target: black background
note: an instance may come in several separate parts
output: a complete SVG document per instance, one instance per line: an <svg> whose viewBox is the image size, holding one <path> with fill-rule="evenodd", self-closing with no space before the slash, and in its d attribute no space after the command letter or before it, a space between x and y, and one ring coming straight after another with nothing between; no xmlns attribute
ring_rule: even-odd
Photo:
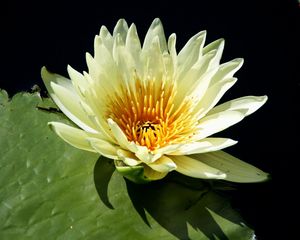
<svg viewBox="0 0 300 240"><path fill-rule="evenodd" d="M240 79L221 101L247 95L268 95L269 99L263 108L237 125L219 134L238 140L239 144L229 149L229 152L254 165L270 173L272 177L271 181L259 184L245 184L236 186L240 189L233 194L233 204L240 212L249 225L254 228L259 239L291 239L297 233L296 220L291 219L298 209L296 193L299 188L296 183L299 173L298 166L299 130L300 56L299 51L300 9L297 1L224 1L171 2L140 1L137 5L127 2L120 3L113 1L83 1L79 3L62 1L58 3L51 1L10 1L1 5L1 63L0 88L6 89L11 96L19 91L28 91L36 83L44 89L40 76L40 68L45 65L49 70L67 76L66 66L69 64L79 71L86 70L85 59L85 52L93 53L93 40L102 25L106 25L111 32L118 18L125 18L129 24L133 22L137 25L140 38L143 38L153 19L157 16L162 20L167 37L174 31L177 35L177 49L179 50L192 35L204 29L208 31L207 42L223 37L226 41L222 62L238 57L245 58L245 64L236 76Z"/></svg>

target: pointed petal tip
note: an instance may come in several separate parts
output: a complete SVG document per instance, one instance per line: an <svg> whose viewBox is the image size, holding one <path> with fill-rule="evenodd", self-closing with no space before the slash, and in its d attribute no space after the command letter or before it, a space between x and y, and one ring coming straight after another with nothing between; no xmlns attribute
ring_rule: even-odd
<svg viewBox="0 0 300 240"><path fill-rule="evenodd" d="M67 67L67 71L70 77L71 74L72 76L72 72L76 71L72 66L68 64Z"/></svg>
<svg viewBox="0 0 300 240"><path fill-rule="evenodd" d="M102 25L99 32L99 36L104 37L108 35L109 34L110 34L106 26L104 25Z"/></svg>
<svg viewBox="0 0 300 240"><path fill-rule="evenodd" d="M47 70L46 66L42 66L41 71L42 75L43 73L43 72L47 71Z"/></svg>
<svg viewBox="0 0 300 240"><path fill-rule="evenodd" d="M161 24L161 22L160 18L157 17L153 20L152 25L156 25Z"/></svg>
<svg viewBox="0 0 300 240"><path fill-rule="evenodd" d="M238 65L242 66L244 63L244 58L237 58L232 61L236 62Z"/></svg>
<svg viewBox="0 0 300 240"><path fill-rule="evenodd" d="M85 55L87 59L89 59L93 58L91 54L88 52L86 52Z"/></svg>
<svg viewBox="0 0 300 240"><path fill-rule="evenodd" d="M47 81L47 77L48 79L51 74L54 74L52 73L48 70L46 66L43 66L41 69L41 76L44 82Z"/></svg>
<svg viewBox="0 0 300 240"><path fill-rule="evenodd" d="M260 96L260 101L264 103L263 104L268 100L268 96L266 95L262 95L264 96Z"/></svg>
<svg viewBox="0 0 300 240"><path fill-rule="evenodd" d="M137 30L135 23L132 23L129 28L128 31L130 34L134 34L138 31Z"/></svg>
<svg viewBox="0 0 300 240"><path fill-rule="evenodd" d="M239 142L237 140L229 139L226 141L228 146L231 146L236 144Z"/></svg>
<svg viewBox="0 0 300 240"><path fill-rule="evenodd" d="M128 29L128 25L125 19L126 18L120 18L117 22L115 26L115 30L119 27L121 27L127 29Z"/></svg>
<svg viewBox="0 0 300 240"><path fill-rule="evenodd" d="M207 32L207 30L203 30L199 32L194 36L195 38L195 39L199 40L203 38L206 38Z"/></svg>

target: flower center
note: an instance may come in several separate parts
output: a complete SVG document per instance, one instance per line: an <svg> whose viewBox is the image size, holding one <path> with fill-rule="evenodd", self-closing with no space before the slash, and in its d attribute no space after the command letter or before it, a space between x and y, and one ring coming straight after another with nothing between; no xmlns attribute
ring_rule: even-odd
<svg viewBox="0 0 300 240"><path fill-rule="evenodd" d="M181 143L188 141L196 130L197 120L192 113L193 102L186 99L180 103L176 103L176 84L169 79L156 80L156 79L141 80L137 76L131 85L123 83L114 94L109 96L109 100L107 106L107 116L113 119L120 127L126 135L128 140L152 150L171 144Z"/></svg>

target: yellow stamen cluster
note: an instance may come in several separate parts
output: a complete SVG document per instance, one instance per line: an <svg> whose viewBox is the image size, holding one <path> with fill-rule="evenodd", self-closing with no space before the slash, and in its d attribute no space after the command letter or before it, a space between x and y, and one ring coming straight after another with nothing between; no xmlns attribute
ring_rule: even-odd
<svg viewBox="0 0 300 240"><path fill-rule="evenodd" d="M134 85L129 86L124 84L120 86L120 91L114 93L110 98L107 115L117 123L126 135L128 140L152 150L171 144L181 143L185 142L194 134L197 123L197 120L191 113L193 103L189 100L185 100L176 107L174 103L176 95L176 86L173 81L149 79L146 81L142 81L136 76Z"/></svg>

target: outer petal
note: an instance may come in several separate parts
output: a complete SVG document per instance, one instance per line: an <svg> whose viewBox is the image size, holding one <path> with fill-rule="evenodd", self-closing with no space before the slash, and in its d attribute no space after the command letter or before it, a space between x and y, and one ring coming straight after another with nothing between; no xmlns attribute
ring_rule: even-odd
<svg viewBox="0 0 300 240"><path fill-rule="evenodd" d="M81 128L88 132L97 133L96 127L87 116L86 112L83 109L79 97L76 93L71 81L57 74L52 74L47 71L45 67L43 67L41 73L44 82L51 97L60 109L69 118L76 124Z"/></svg>
<svg viewBox="0 0 300 240"><path fill-rule="evenodd" d="M177 171L183 174L191 177L209 179L224 179L226 176L226 174L222 172L218 169L211 167L208 165L202 162L187 156L171 156L170 158L173 160L177 167L176 170Z"/></svg>
<svg viewBox="0 0 300 240"><path fill-rule="evenodd" d="M99 137L99 135L85 132L81 130L59 122L49 122L48 124L53 131L60 137L65 141L75 147L84 150L94 152L96 152L90 145L87 139L93 137L93 138L98 137Z"/></svg>
<svg viewBox="0 0 300 240"><path fill-rule="evenodd" d="M81 98L84 98L84 94L85 90L89 87L87 82L83 75L74 69L69 65L68 64L67 69L68 73L72 81L72 83L74 87L77 92L77 94L81 96Z"/></svg>
<svg viewBox="0 0 300 240"><path fill-rule="evenodd" d="M181 102L184 97L188 95L191 97L195 98L194 102L195 100L197 102L202 98L210 84L211 79L214 74L216 73L217 69L217 68L212 69L208 70L209 68L210 63L215 56L216 52L217 51L213 51L200 58L200 60L185 74L184 78L180 81L178 85L178 89L180 89L176 96L176 101Z"/></svg>
<svg viewBox="0 0 300 240"><path fill-rule="evenodd" d="M176 34L174 33L172 34L171 34L168 40L168 47L169 53L172 59L173 64L173 68L175 72L176 71L177 65L177 59L176 42Z"/></svg>
<svg viewBox="0 0 300 240"><path fill-rule="evenodd" d="M70 79L64 77L58 74L54 74L49 72L48 71L44 65L41 70L41 76L47 89L47 90L51 97L54 93L50 85L52 81L68 89L74 93L75 93L75 90Z"/></svg>
<svg viewBox="0 0 300 240"><path fill-rule="evenodd" d="M208 165L221 170L227 174L225 180L236 182L244 183L251 182L258 182L267 180L268 174L253 166L240 160L237 158L229 154L222 151L216 151L218 152L204 153L206 154L193 155L192 157Z"/></svg>
<svg viewBox="0 0 300 240"><path fill-rule="evenodd" d="M108 158L114 159L118 159L118 155L117 152L119 147L104 140L96 138L87 138L87 141L91 147L92 148L97 152L104 156Z"/></svg>
<svg viewBox="0 0 300 240"><path fill-rule="evenodd" d="M229 78L232 78L235 73L240 69L243 64L244 60L241 58L237 58L225 63L221 64L218 71L212 79L211 83L212 85L218 82L223 81Z"/></svg>
<svg viewBox="0 0 300 240"><path fill-rule="evenodd" d="M53 99L60 109L69 118L76 124L84 130L90 132L97 133L96 127L95 126L92 122L88 116L87 112L84 111L79 96L72 93L72 92L65 88L53 82L52 81L51 86L54 92Z"/></svg>
<svg viewBox="0 0 300 240"><path fill-rule="evenodd" d="M203 55L207 54L208 53L213 50L216 50L216 54L215 57L211 63L211 67L213 68L218 66L220 62L224 48L224 44L225 42L223 38L217 40L213 42L212 42L203 48Z"/></svg>
<svg viewBox="0 0 300 240"><path fill-rule="evenodd" d="M135 63L135 67L139 75L142 75L143 65L142 67L141 60L141 45L136 28L136 27L133 23L129 28L126 40L126 46L125 44L126 49L131 56Z"/></svg>
<svg viewBox="0 0 300 240"><path fill-rule="evenodd" d="M99 127L101 131L105 136L105 140L107 140L115 144L116 143L117 143L113 136L113 135L110 130L107 121L107 119L105 118L103 109L105 109L105 105L102 103L101 99L98 95L93 92L95 92L94 89L89 89L88 94L87 92L86 97L87 103L95 115L93 119L93 120Z"/></svg>
<svg viewBox="0 0 300 240"><path fill-rule="evenodd" d="M119 159L123 160L124 163L129 166L135 166L141 163L141 160L137 159L135 155L131 152L121 149L120 148L117 152L117 153L119 157Z"/></svg>
<svg viewBox="0 0 300 240"><path fill-rule="evenodd" d="M159 37L155 36L152 41L150 45L147 49L143 49L142 55L142 59L144 66L144 71L143 80L145 81L151 79L156 81L158 85L159 85L158 81L162 81L164 69L163 68L164 64L163 60L163 56L161 52L162 51L159 42Z"/></svg>
<svg viewBox="0 0 300 240"><path fill-rule="evenodd" d="M136 156L143 162L147 164L150 164L154 162L162 156L162 153L160 152L156 153L158 152L153 153L149 152L148 148L144 146L141 146L135 145L136 150L133 149L133 152L134 150Z"/></svg>
<svg viewBox="0 0 300 240"><path fill-rule="evenodd" d="M109 31L108 30L105 26L102 26L99 33L99 38L100 36L101 41L110 52L112 52L113 42L113 38ZM96 41L97 39L95 38L95 45L94 43L95 59L97 55L97 49L99 41Z"/></svg>
<svg viewBox="0 0 300 240"><path fill-rule="evenodd" d="M173 152L169 153L169 155L186 155L203 153L208 152L216 151L233 145L237 143L238 142L231 139L225 138L206 138L201 141L190 143L185 144L180 147L180 148Z"/></svg>
<svg viewBox="0 0 300 240"><path fill-rule="evenodd" d="M161 22L160 19L156 18L152 23L145 37L144 43L143 46L143 50L147 50L150 48L155 37L157 37L159 38L159 42L160 48L162 52L167 51L168 48L167 47L166 39L164 34L164 30Z"/></svg>
<svg viewBox="0 0 300 240"><path fill-rule="evenodd" d="M192 67L202 54L201 52L205 42L206 35L206 31L202 31L192 37L186 44L178 54L177 60L178 66L178 73L176 77L178 82L182 81L183 78L187 71Z"/></svg>
<svg viewBox="0 0 300 240"><path fill-rule="evenodd" d="M128 141L126 136L118 125L118 124L113 121L112 119L108 119L108 124L111 129L111 131L115 139L121 147L122 148L126 150L128 150L134 153L135 153L138 151L138 147L135 143L131 142Z"/></svg>
<svg viewBox="0 0 300 240"><path fill-rule="evenodd" d="M220 112L228 110L244 110L245 112L245 116L247 116L251 114L257 110L263 105L264 105L267 100L267 96L262 96L258 97L254 96L247 96L239 98L229 101L217 106L211 110L209 111L208 115L214 114Z"/></svg>
<svg viewBox="0 0 300 240"><path fill-rule="evenodd" d="M230 78L223 81L218 82L208 88L205 94L202 98L198 103L194 110L195 114L198 114L199 119L206 115L208 111L212 109L222 97L229 88L230 88L236 83L237 79L235 78Z"/></svg>
<svg viewBox="0 0 300 240"><path fill-rule="evenodd" d="M116 37L118 35L120 36L123 42L124 43L125 43L126 37L128 31L128 27L127 23L124 19L120 19L117 23L114 29L113 33L113 37Z"/></svg>
<svg viewBox="0 0 300 240"><path fill-rule="evenodd" d="M176 165L169 157L163 156L154 162L147 165L150 167L154 170L160 172L169 172L176 169Z"/></svg>
<svg viewBox="0 0 300 240"><path fill-rule="evenodd" d="M245 115L243 112L239 111L226 111L218 113L207 116L199 121L199 131L194 137L195 140L200 140L215 133L219 132L237 123L243 119Z"/></svg>

